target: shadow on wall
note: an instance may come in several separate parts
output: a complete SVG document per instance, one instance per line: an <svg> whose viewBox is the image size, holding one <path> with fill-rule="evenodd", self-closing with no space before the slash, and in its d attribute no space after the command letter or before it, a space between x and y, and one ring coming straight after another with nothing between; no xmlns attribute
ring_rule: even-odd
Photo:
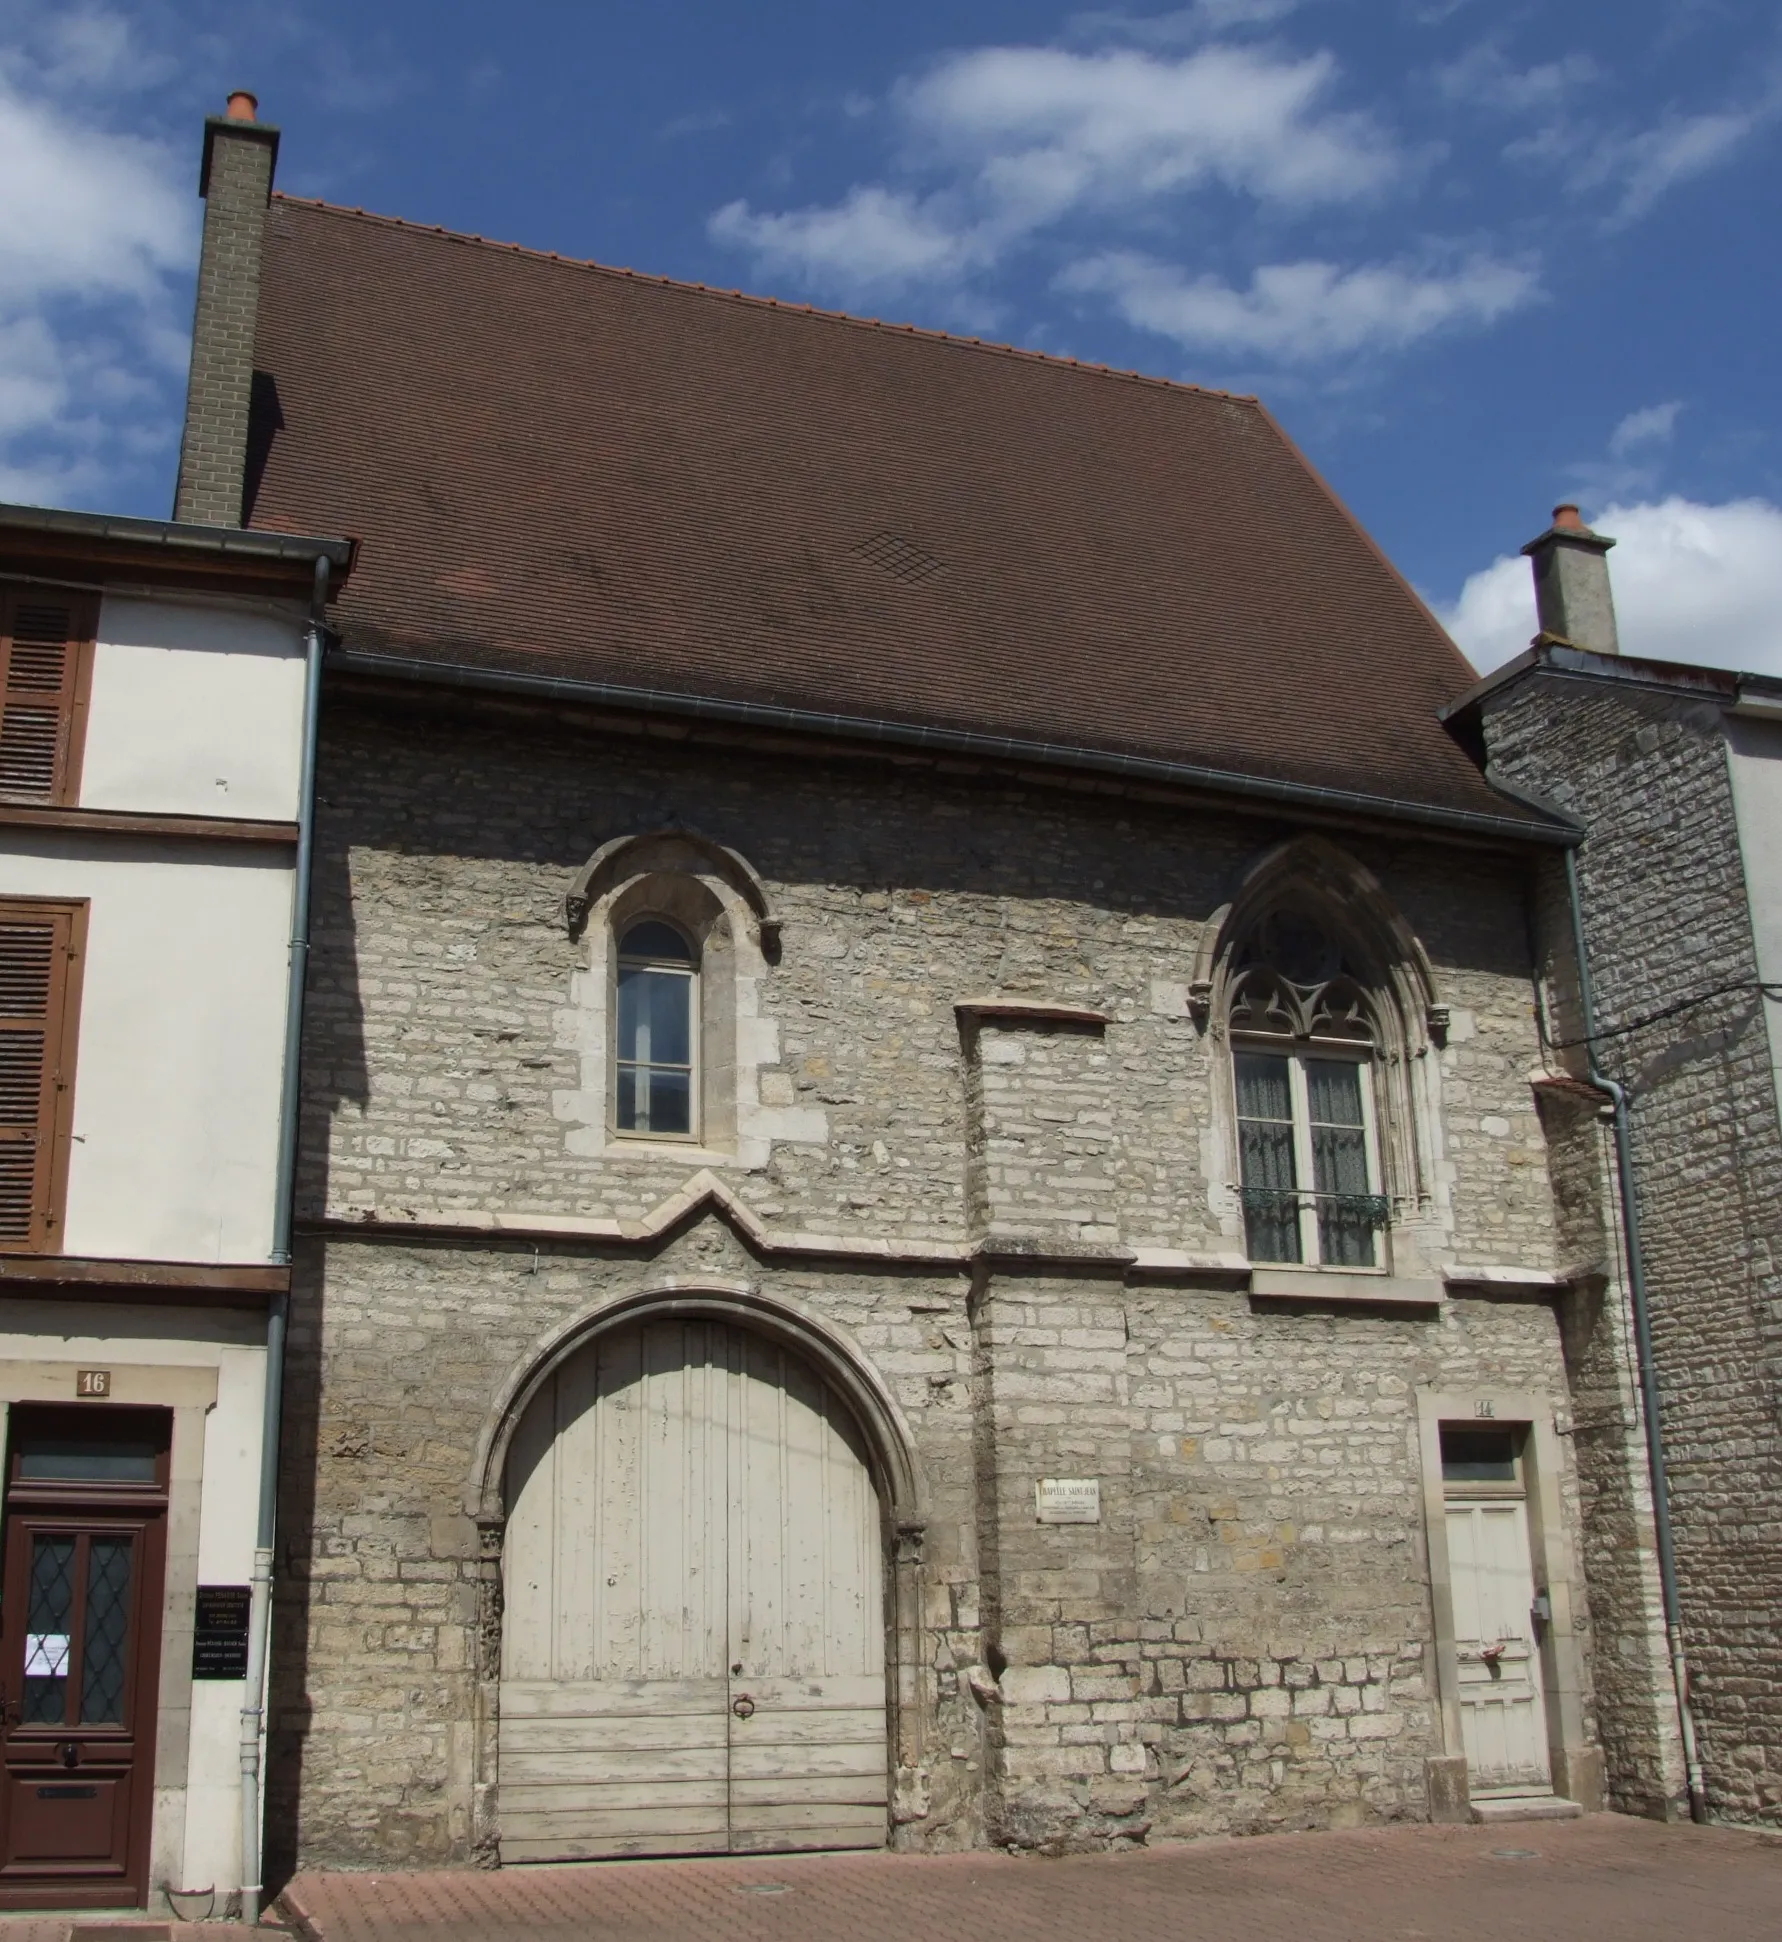
<svg viewBox="0 0 1782 1942"><path fill-rule="evenodd" d="M395 701L361 691L333 696L322 723L301 1209L323 1205L327 1121L340 1106L363 1109L371 1097L358 929L369 910L384 919L418 986L452 978L451 939L498 933L483 961L506 957L530 981L547 954L561 965L564 985L583 954L566 933L562 897L595 850L613 837L684 824L736 849L765 880L788 919L785 965L789 972L826 894L976 897L992 907L977 935L949 934L944 946L950 994L1096 981L1092 939L1074 935L1067 915L1035 908L1065 902L1123 917L1199 924L1231 898L1253 861L1305 827L1272 815L1181 809L982 777L944 775L884 758L831 761L676 745L540 718L510 727L487 709L412 691ZM1439 965L1525 979L1519 865L1478 856L1474 869L1500 871L1504 895L1455 896L1450 858L1437 845L1338 836L1341 845L1381 878L1412 930L1431 939ZM377 863L378 882L360 885L367 911L355 911L349 847ZM499 999L501 973L483 987Z"/></svg>
<svg viewBox="0 0 1782 1942"><path fill-rule="evenodd" d="M308 1645L315 1588L312 1560L319 1445L320 1348L324 1318L323 1243L299 1237L295 1251L279 1462L278 1518L268 1702L262 1906L268 1906L294 1874L302 1827L304 1746L313 1722L308 1692Z"/></svg>

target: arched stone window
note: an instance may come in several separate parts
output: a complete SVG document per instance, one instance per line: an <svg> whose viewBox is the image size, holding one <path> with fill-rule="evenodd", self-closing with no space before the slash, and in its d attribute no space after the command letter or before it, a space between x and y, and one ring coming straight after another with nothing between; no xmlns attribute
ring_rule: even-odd
<svg viewBox="0 0 1782 1942"><path fill-rule="evenodd" d="M629 922L617 939L614 1069L616 1131L657 1137L696 1138L701 1130L698 957L693 943L675 924L657 916L645 916Z"/></svg>
<svg viewBox="0 0 1782 1942"><path fill-rule="evenodd" d="M1209 928L1193 990L1198 1012L1228 1054L1232 1175L1248 1256L1253 1262L1357 1270L1409 1266L1388 1258L1400 1226L1427 1211L1433 1174L1433 1082L1424 1069L1430 1026L1439 1019L1426 956L1371 874L1322 838L1285 844L1252 869L1240 893Z"/></svg>
<svg viewBox="0 0 1782 1942"><path fill-rule="evenodd" d="M766 1166L776 1139L823 1145L829 1139L825 1112L796 1098L792 1079L781 1065L778 1026L765 1012L764 991L780 953L780 921L762 879L738 852L681 826L615 838L595 851L567 888L564 917L575 956L567 1007L558 1014L559 1042L579 1053L580 1084L552 1096L571 1154L656 1164Z"/></svg>

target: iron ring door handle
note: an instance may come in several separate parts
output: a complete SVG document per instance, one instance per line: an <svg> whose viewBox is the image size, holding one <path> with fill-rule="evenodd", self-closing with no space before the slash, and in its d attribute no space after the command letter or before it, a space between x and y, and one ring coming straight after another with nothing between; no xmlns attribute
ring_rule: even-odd
<svg viewBox="0 0 1782 1942"><path fill-rule="evenodd" d="M751 1697L745 1694L737 1697L732 1703L731 1709L737 1718L745 1720L752 1716L756 1709L755 1703Z"/></svg>

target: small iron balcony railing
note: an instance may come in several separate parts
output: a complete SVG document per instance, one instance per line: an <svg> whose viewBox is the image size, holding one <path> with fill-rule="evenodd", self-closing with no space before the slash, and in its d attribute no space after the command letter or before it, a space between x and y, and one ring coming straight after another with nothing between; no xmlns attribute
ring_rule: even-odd
<svg viewBox="0 0 1782 1942"><path fill-rule="evenodd" d="M1283 1220L1295 1217L1302 1208L1315 1208L1324 1217L1377 1230L1390 1225L1391 1205L1388 1196L1376 1194L1337 1194L1295 1189L1244 1187L1241 1191L1241 1204L1246 1215L1259 1220Z"/></svg>

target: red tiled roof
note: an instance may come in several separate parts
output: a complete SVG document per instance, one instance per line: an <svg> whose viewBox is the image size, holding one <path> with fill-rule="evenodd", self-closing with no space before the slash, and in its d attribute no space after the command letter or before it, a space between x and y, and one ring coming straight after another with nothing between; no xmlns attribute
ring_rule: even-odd
<svg viewBox="0 0 1782 1942"><path fill-rule="evenodd" d="M363 543L338 616L349 646L363 651L1008 736L1515 818L1435 718L1475 680L1456 648L1257 402L1069 362L630 274L279 196L268 217L257 361L276 383L279 422L250 513L256 527L353 533Z"/></svg>

